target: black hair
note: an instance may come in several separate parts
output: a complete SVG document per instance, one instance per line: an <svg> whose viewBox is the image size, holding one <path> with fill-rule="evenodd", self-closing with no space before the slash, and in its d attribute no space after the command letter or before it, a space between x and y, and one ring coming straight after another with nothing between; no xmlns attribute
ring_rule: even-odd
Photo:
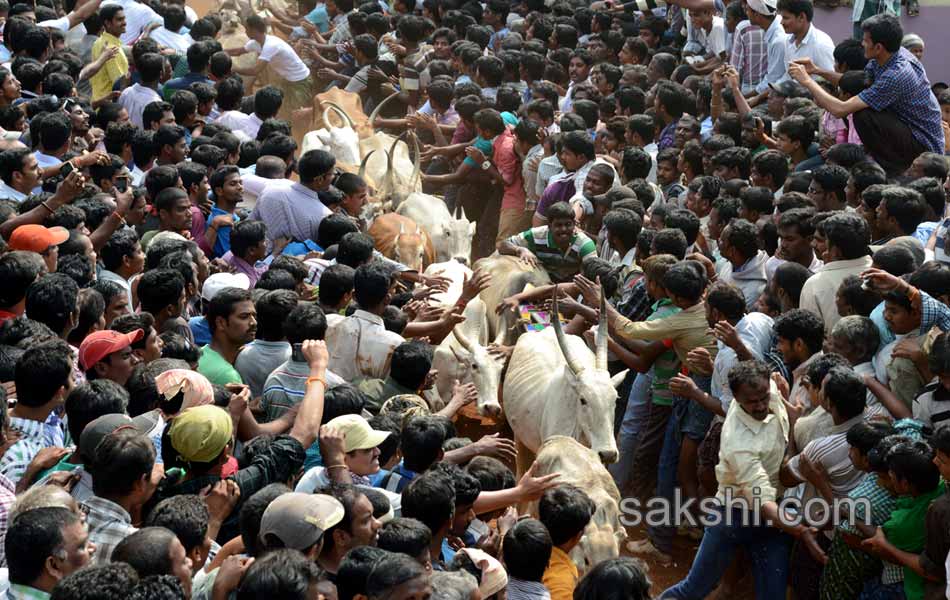
<svg viewBox="0 0 950 600"><path fill-rule="evenodd" d="M351 267L356 269L362 266L373 256L373 252L375 248L373 240L370 236L354 231L344 235L340 241L337 252L337 262ZM324 221L328 220L332 217L327 217ZM348 218L347 222L352 222Z"/></svg>
<svg viewBox="0 0 950 600"><path fill-rule="evenodd" d="M664 219L664 224L666 228L676 229L682 231L686 240L687 246L692 245L697 239L700 227L700 220L698 216L690 210L684 209L676 209L669 212Z"/></svg>
<svg viewBox="0 0 950 600"><path fill-rule="evenodd" d="M64 542L63 529L80 521L80 517L67 508L59 507L42 507L19 513L9 526L5 537L5 548L8 554L9 583L30 586L45 572L48 557L56 555Z"/></svg>
<svg viewBox="0 0 950 600"><path fill-rule="evenodd" d="M610 558L594 566L577 584L574 594L575 600L649 600L651 583L647 577L643 563L634 558L626 557Z"/></svg>
<svg viewBox="0 0 950 600"><path fill-rule="evenodd" d="M251 295L250 291L232 287L221 290L209 303L206 315L207 322L212 336L217 331L217 318L229 319L231 314L234 312L236 305L242 302L251 300Z"/></svg>
<svg viewBox="0 0 950 600"><path fill-rule="evenodd" d="M254 95L253 104L254 112L262 121L276 116L280 109L284 100L283 93L280 89L273 86L265 86L257 91Z"/></svg>
<svg viewBox="0 0 950 600"><path fill-rule="evenodd" d="M324 339L327 327L325 315L320 307L311 303L300 303L290 311L283 323L283 332L290 344L301 343L308 339L320 340Z"/></svg>
<svg viewBox="0 0 950 600"><path fill-rule="evenodd" d="M12 307L24 299L28 290L40 274L45 271L45 265L40 256L33 252L17 251L11 251L0 256L0 279L5 283L0 289L0 307L7 308Z"/></svg>
<svg viewBox="0 0 950 600"><path fill-rule="evenodd" d="M349 550L343 557L340 563L337 574L337 595L340 600L352 600L357 595L366 595L366 583L373 566L383 558L392 554L388 551L374 546L358 546Z"/></svg>
<svg viewBox="0 0 950 600"><path fill-rule="evenodd" d="M684 261L674 265L668 270L663 278L662 284L668 293L692 302L700 299L706 287L707 281L705 269L694 261Z"/></svg>
<svg viewBox="0 0 950 600"><path fill-rule="evenodd" d="M740 147L733 147L716 152L713 156L711 160L713 167L723 166L729 169L737 169L739 178L744 180L749 178L751 167L751 154L748 148Z"/></svg>
<svg viewBox="0 0 950 600"><path fill-rule="evenodd" d="M51 593L50 600L101 600L126 597L135 587L139 581L139 577L134 568L123 562L112 562L98 565L91 565L74 572L57 582Z"/></svg>
<svg viewBox="0 0 950 600"><path fill-rule="evenodd" d="M867 33L870 39L873 44L881 44L887 52L892 53L898 52L901 47L901 42L903 38L903 31L899 19L893 15L885 14L878 14L861 21L861 28L863 33Z"/></svg>
<svg viewBox="0 0 950 600"><path fill-rule="evenodd" d="M873 255L873 264L878 268L898 277L907 274L912 273L917 267L915 256L907 246L899 244L888 244L878 249Z"/></svg>
<svg viewBox="0 0 950 600"><path fill-rule="evenodd" d="M270 503L279 496L293 491L283 483L272 483L265 486L254 493L242 503L239 514L239 526L241 538L245 548L245 552L250 556L257 557L262 549L259 535L263 514Z"/></svg>
<svg viewBox="0 0 950 600"><path fill-rule="evenodd" d="M821 222L818 226L819 230L827 240L829 247L833 246L839 249L844 260L849 260L859 258L868 254L868 247L869 235L867 222L860 216L850 213L836 213Z"/></svg>
<svg viewBox="0 0 950 600"><path fill-rule="evenodd" d="M889 470L900 480L906 481L914 488L917 493L924 493L934 490L940 482L940 473L937 467L933 464L934 454L933 448L924 441L913 441L897 444L888 451L885 459Z"/></svg>
<svg viewBox="0 0 950 600"><path fill-rule="evenodd" d="M846 440L848 444L856 449L862 454L866 456L885 438L896 433L891 424L877 421L861 421L850 428L846 434Z"/></svg>
<svg viewBox="0 0 950 600"><path fill-rule="evenodd" d="M634 247L642 229L642 220L638 214L629 210L611 210L604 216L603 223L604 228L611 234L617 237L624 246L629 249Z"/></svg>
<svg viewBox="0 0 950 600"><path fill-rule="evenodd" d="M255 304L258 325L257 334L258 338L267 341L280 341L285 339L284 322L297 306L299 298L295 291L281 290L268 291L259 297Z"/></svg>
<svg viewBox="0 0 950 600"><path fill-rule="evenodd" d="M129 395L124 387L113 381L105 379L98 379L81 384L74 388L66 398L65 408L68 419L68 428L71 438L78 443L82 432L88 424L97 418L109 414L120 413L125 415L129 401ZM83 456L83 460L90 464L93 458Z"/></svg>
<svg viewBox="0 0 950 600"><path fill-rule="evenodd" d="M758 234L756 226L752 223L744 219L734 219L724 230L721 236L722 240L728 242L729 245L739 251L746 260L755 256L759 250L758 241Z"/></svg>
<svg viewBox="0 0 950 600"><path fill-rule="evenodd" d="M518 521L505 535L502 548L505 566L510 576L527 581L540 582L549 561L553 546L551 537L543 524L535 519L529 518Z"/></svg>
<svg viewBox="0 0 950 600"><path fill-rule="evenodd" d="M43 323L56 332L63 332L66 328L70 318L76 310L79 289L75 282L64 274L50 273L39 278L27 289L25 306L30 318Z"/></svg>
<svg viewBox="0 0 950 600"><path fill-rule="evenodd" d="M114 548L111 561L129 563L141 577L172 574L173 566L170 556L170 547L176 538L176 534L162 526L148 526L137 530L120 541Z"/></svg>
<svg viewBox="0 0 950 600"><path fill-rule="evenodd" d="M863 71L866 65L867 61L865 57L861 41L849 38L837 44L833 54L835 62L846 66L846 71L853 70L859 70Z"/></svg>
<svg viewBox="0 0 950 600"><path fill-rule="evenodd" d="M183 277L177 270L169 269L152 269L146 271L141 277L138 288L138 296L142 310L154 315L170 305L177 305L184 290L186 283Z"/></svg>
<svg viewBox="0 0 950 600"><path fill-rule="evenodd" d="M144 477L150 477L156 458L156 451L150 439L144 434L134 429L121 429L105 437L96 448L92 463L85 466L93 476L93 490L97 496L122 496L131 492L136 484Z"/></svg>
<svg viewBox="0 0 950 600"><path fill-rule="evenodd" d="M922 194L910 188L896 186L892 186L882 191L882 201L889 217L894 218L903 235L912 235L923 220L926 210ZM942 215L942 210L938 215Z"/></svg>
<svg viewBox="0 0 950 600"><path fill-rule="evenodd" d="M272 551L257 559L247 570L236 593L237 600L256 600L260 598L280 598L284 600L306 600L311 597L312 587L319 581L320 571L316 564L296 550L281 548ZM253 14L249 19L257 16Z"/></svg>
<svg viewBox="0 0 950 600"><path fill-rule="evenodd" d="M863 413L866 404L867 388L862 379L849 367L839 367L831 368L823 382L824 394L828 401L838 412L843 419L850 419Z"/></svg>
<svg viewBox="0 0 950 600"><path fill-rule="evenodd" d="M856 315L868 317L878 305L882 302L882 298L881 294L875 291L865 289L861 278L856 275L851 275L841 282L838 289L837 293ZM893 246L887 246L884 248L890 248Z"/></svg>
<svg viewBox="0 0 950 600"><path fill-rule="evenodd" d="M178 538L187 552L191 552L195 548L203 546L207 534L209 514L207 506L199 496L190 494L183 494L170 497L162 501L151 510L145 522L146 526L153 527L163 527L173 532Z"/></svg>
<svg viewBox="0 0 950 600"><path fill-rule="evenodd" d="M774 331L777 336L792 342L801 339L811 353L815 353L821 350L824 337L824 324L820 317L810 311L803 309L794 309L777 318L774 323Z"/></svg>
<svg viewBox="0 0 950 600"><path fill-rule="evenodd" d="M548 529L553 546L560 546L568 542L584 530L594 514L595 508L594 504L590 498L582 489L570 484L561 484L544 492L538 504L538 517L541 523Z"/></svg>
<svg viewBox="0 0 950 600"><path fill-rule="evenodd" d="M400 438L400 444L404 457L405 468L418 472L423 472L437 460L441 453L443 443L447 437L445 428L440 420L432 416L416 416L403 425Z"/></svg>
<svg viewBox="0 0 950 600"><path fill-rule="evenodd" d="M414 558L420 557L431 545L432 533L428 526L414 518L399 517L387 522L380 530L377 545L380 549L392 552L402 553Z"/></svg>
<svg viewBox="0 0 950 600"><path fill-rule="evenodd" d="M166 112L173 112L172 105L167 102L161 101L155 101L146 105L142 114L143 128L147 130L152 128L153 123L160 122Z"/></svg>
<svg viewBox="0 0 950 600"><path fill-rule="evenodd" d="M685 258L686 249L688 246L685 236L681 230L666 228L655 233L651 243L651 254L670 254L680 260Z"/></svg>

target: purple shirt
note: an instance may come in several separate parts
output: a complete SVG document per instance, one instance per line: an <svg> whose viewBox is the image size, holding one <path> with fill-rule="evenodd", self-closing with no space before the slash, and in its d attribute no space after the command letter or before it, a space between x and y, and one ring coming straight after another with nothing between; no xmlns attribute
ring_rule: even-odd
<svg viewBox="0 0 950 600"><path fill-rule="evenodd" d="M267 269L265 266L260 266L252 265L243 259L235 255L230 250L221 257L225 262L233 268L235 273L242 273L249 277L251 289L255 286L258 280Z"/></svg>

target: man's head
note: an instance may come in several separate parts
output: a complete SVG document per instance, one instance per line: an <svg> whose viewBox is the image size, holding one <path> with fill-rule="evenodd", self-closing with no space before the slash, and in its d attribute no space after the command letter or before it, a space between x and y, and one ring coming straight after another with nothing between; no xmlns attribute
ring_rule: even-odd
<svg viewBox="0 0 950 600"><path fill-rule="evenodd" d="M210 175L208 180L210 189L216 202L227 209L234 206L243 198L243 182L238 168L234 165L224 165L219 167Z"/></svg>
<svg viewBox="0 0 950 600"><path fill-rule="evenodd" d="M862 34L862 44L866 58L876 60L880 64L884 64L887 57L900 50L903 37L903 31L899 20L896 16L882 13L863 20L861 24Z"/></svg>
<svg viewBox="0 0 950 600"><path fill-rule="evenodd" d="M589 496L582 490L574 485L562 484L546 491L542 496L539 502L538 509L539 520L549 532L552 544L567 552L579 543L581 537L595 510L595 506Z"/></svg>
<svg viewBox="0 0 950 600"><path fill-rule="evenodd" d="M824 325L820 317L806 309L794 309L782 315L775 320L774 329L777 339L777 348L786 363L793 367L800 365L817 352L821 350L824 337Z"/></svg>
<svg viewBox="0 0 950 600"><path fill-rule="evenodd" d="M884 294L885 307L884 312L884 318L892 332L899 335L911 333L921 327L921 310L905 295L899 292L892 291Z"/></svg>
<svg viewBox="0 0 950 600"><path fill-rule="evenodd" d="M70 278L64 275L55 273L49 273L36 280L27 290L25 305L26 312L32 320L38 321L46 325L58 335L64 338L78 325L78 303L79 289L76 283Z"/></svg>
<svg viewBox="0 0 950 600"><path fill-rule="evenodd" d="M434 471L423 473L412 480L402 493L402 516L418 519L430 529L434 538L441 539L445 537L451 529L455 512L455 492L453 482L443 474ZM419 416L412 420L417 421Z"/></svg>
<svg viewBox="0 0 950 600"><path fill-rule="evenodd" d="M782 213L778 223L777 230L780 241L780 246L776 254L783 260L796 262L804 265L807 260L809 265L813 255L812 242L815 228L812 222L813 212L808 209L792 209Z"/></svg>
<svg viewBox="0 0 950 600"><path fill-rule="evenodd" d="M8 241L8 247L12 250L17 250L34 252L40 255L45 263L47 272L53 273L57 270L59 253L58 246L69 239L69 231L62 227L46 227L36 224L28 224L17 227L13 232Z"/></svg>
<svg viewBox="0 0 950 600"><path fill-rule="evenodd" d="M123 8L119 5L107 5L100 8L99 13L99 19L105 32L115 37L120 37L125 33L126 27L126 17Z"/></svg>
<svg viewBox="0 0 950 600"><path fill-rule="evenodd" d="M432 587L429 581L429 576L425 569L414 559L404 554L389 553L375 563L367 578L366 585L366 595L369 600L420 600L428 598L432 595Z"/></svg>
<svg viewBox="0 0 950 600"><path fill-rule="evenodd" d="M506 569L510 577L533 582L540 582L550 559L553 544L552 539L544 525L539 520L529 518L518 521L506 534L503 543L503 556Z"/></svg>
<svg viewBox="0 0 950 600"><path fill-rule="evenodd" d="M287 493L278 497L268 505L263 514L260 529L260 539L266 549L291 548L299 551L315 562L324 546L325 534L329 532L345 518L345 510L341 502L332 496L321 494Z"/></svg>
<svg viewBox="0 0 950 600"><path fill-rule="evenodd" d="M218 293L210 303L207 312L207 319L212 336L216 339L224 340L230 345L240 346L251 341L255 338L257 325L256 316L256 310L249 291L237 288L226 288Z"/></svg>
<svg viewBox="0 0 950 600"><path fill-rule="evenodd" d="M314 597L314 591L321 578L321 573L317 565L300 552L290 549L279 549L260 557L250 566L242 579L236 595L237 600L256 600L262 598L281 598L287 600L308 600Z"/></svg>
<svg viewBox="0 0 950 600"><path fill-rule="evenodd" d="M376 545L380 523L373 515L373 507L368 498L355 487L351 485L333 484L325 492L337 500L344 508L342 518L334 525L324 530L323 548L320 556L334 556L338 562L346 552L355 547L367 545L372 546Z"/></svg>
<svg viewBox="0 0 950 600"><path fill-rule="evenodd" d="M120 385L124 386L131 375L133 367L140 361L131 348L133 343L137 342L144 337L144 333L140 328L130 333L121 333L111 330L102 330L91 333L82 342L79 349L79 361L89 381L101 379L110 380Z"/></svg>
<svg viewBox="0 0 950 600"><path fill-rule="evenodd" d="M940 484L940 471L934 463L935 454L933 449L926 441L908 441L894 446L887 452L886 459L887 466L891 481L898 495L904 496L908 495L915 496L931 492Z"/></svg>
<svg viewBox="0 0 950 600"><path fill-rule="evenodd" d="M23 193L28 193L34 188L41 184L41 171L34 155L28 148L15 148L0 152L0 179L9 186Z"/></svg>
<svg viewBox="0 0 950 600"><path fill-rule="evenodd" d="M146 527L138 530L122 540L113 550L112 561L128 563L134 568L140 577L167 575L175 576L181 584L186 596L190 595L193 572L192 561L176 534L163 527Z"/></svg>
<svg viewBox="0 0 950 600"><path fill-rule="evenodd" d="M565 202L557 202L549 207L547 212L548 226L555 243L560 248L566 248L570 245L574 235L575 222L573 209Z"/></svg>
<svg viewBox="0 0 950 600"><path fill-rule="evenodd" d="M378 547L386 551L405 554L417 560L427 571L431 570L431 561L430 548L432 541L432 533L426 525L417 519L402 517L398 517L384 524L379 532Z"/></svg>
<svg viewBox="0 0 950 600"><path fill-rule="evenodd" d="M846 193L849 177L848 171L842 167L835 165L824 165L814 171L808 191L808 195L819 212L841 210L846 206L847 198Z"/></svg>
<svg viewBox="0 0 950 600"><path fill-rule="evenodd" d="M183 126L177 125L161 125L155 133L154 140L156 146L158 150L158 162L163 165L168 164L173 165L184 161L188 154L188 147L186 141L186 132Z"/></svg>
<svg viewBox="0 0 950 600"><path fill-rule="evenodd" d="M22 314L27 290L47 269L42 257L33 252L23 251L11 251L0 256L0 279L6 283L0 291L0 308L10 312Z"/></svg>
<svg viewBox="0 0 950 600"><path fill-rule="evenodd" d="M821 259L827 262L857 259L868 254L869 233L866 222L858 215L851 213L836 213L821 222L817 228L826 241L826 249Z"/></svg>
<svg viewBox="0 0 950 600"><path fill-rule="evenodd" d="M925 217L926 207L923 197L919 192L909 188L897 186L892 186L883 190L876 212L876 224L879 232L887 236L904 236L913 235Z"/></svg>
<svg viewBox="0 0 950 600"><path fill-rule="evenodd" d="M91 560L96 547L89 542L88 530L80 516L65 508L56 507L30 509L19 514L8 527L5 540L10 583L31 587L49 593L58 581L87 565Z"/></svg>
<svg viewBox="0 0 950 600"><path fill-rule="evenodd" d="M141 506L150 499L156 489L161 475L154 470L156 456L155 449L149 438L133 427L119 429L104 438L96 448L92 463L88 468L93 477L93 489L96 495L112 499L119 499L132 506Z"/></svg>
<svg viewBox="0 0 950 600"><path fill-rule="evenodd" d="M145 272L139 281L138 292L141 310L151 313L157 320L162 322L166 319L179 317L184 310L187 298L185 291L185 282L180 273L172 269L152 269Z"/></svg>
<svg viewBox="0 0 950 600"><path fill-rule="evenodd" d="M39 409L54 408L62 404L73 387L72 374L72 354L66 342L56 341L32 345L16 360L15 381L17 388L17 403L24 407Z"/></svg>
<svg viewBox="0 0 950 600"><path fill-rule="evenodd" d="M197 495L177 495L166 499L155 506L149 514L146 525L152 527L164 528L174 533L184 549L186 556L191 560L193 576L205 564L213 542L207 535L209 518L208 508L204 501Z"/></svg>
<svg viewBox="0 0 950 600"><path fill-rule="evenodd" d="M786 33L794 34L798 37L803 36L807 33L813 18L814 7L811 0L779 0L777 8L782 18L782 25Z"/></svg>
<svg viewBox="0 0 950 600"><path fill-rule="evenodd" d="M760 361L750 360L737 363L730 371L728 375L729 385L735 399L744 412L756 420L762 421L770 414L769 406L771 398L770 385L770 371L768 365Z"/></svg>

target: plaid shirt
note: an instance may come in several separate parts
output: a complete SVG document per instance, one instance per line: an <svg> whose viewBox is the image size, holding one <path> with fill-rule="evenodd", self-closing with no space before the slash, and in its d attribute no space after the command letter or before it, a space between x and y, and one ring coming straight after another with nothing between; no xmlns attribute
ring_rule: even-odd
<svg viewBox="0 0 950 600"><path fill-rule="evenodd" d="M876 111L892 111L898 119L909 127L915 139L930 151L940 154L944 154L944 138L941 122L941 109L933 93L924 68L920 63L908 50L902 48L883 65L879 65L875 60L870 60L864 70L872 82L870 87L860 92L859 98L872 109Z"/></svg>
<svg viewBox="0 0 950 600"><path fill-rule="evenodd" d="M221 528L218 539L227 541L239 534L238 517L244 501L262 488L272 483L285 483L300 471L306 457L306 451L298 440L288 435L279 435L267 447L256 455L250 465L238 471L231 477L240 487L240 499ZM220 474L204 474L188 480L161 487L156 493L159 501L169 497L185 494L198 494L204 488L221 480Z"/></svg>
<svg viewBox="0 0 950 600"><path fill-rule="evenodd" d="M89 541L97 547L94 559L96 564L105 564L110 562L112 552L121 541L138 530L131 523L131 516L126 510L114 502L98 496L93 496L82 503L81 507L86 514L86 520L89 531Z"/></svg>
<svg viewBox="0 0 950 600"><path fill-rule="evenodd" d="M749 24L735 33L730 63L739 71L741 89L745 92L754 89L765 76L768 64L767 57L767 48L764 41L764 32L760 27Z"/></svg>
<svg viewBox="0 0 950 600"><path fill-rule="evenodd" d="M675 130L677 121L673 120L663 128L658 139L657 144L658 152L670 147L674 147L675 143Z"/></svg>
<svg viewBox="0 0 950 600"><path fill-rule="evenodd" d="M4 545L5 537L7 531L9 514L12 507L16 500L15 487L13 483L7 478L0 475L0 567L7 567Z"/></svg>
<svg viewBox="0 0 950 600"><path fill-rule="evenodd" d="M21 434L21 439L11 446L0 460L0 474L10 480L14 485L21 479L30 463L40 450L47 447L63 447L65 443L65 436L62 428L42 422L14 417L10 417L10 427Z"/></svg>
<svg viewBox="0 0 950 600"><path fill-rule="evenodd" d="M46 600L50 598L50 594L28 586L20 584L12 584L8 590L6 596L7 600Z"/></svg>
<svg viewBox="0 0 950 600"><path fill-rule="evenodd" d="M620 300L616 305L618 312L631 321L642 321L647 317L651 309L652 301L647 293L645 277L641 277L629 288L625 286Z"/></svg>
<svg viewBox="0 0 950 600"><path fill-rule="evenodd" d="M921 301L921 322L920 335L925 335L935 326L943 332L950 331L950 307L938 301L922 290L918 290Z"/></svg>

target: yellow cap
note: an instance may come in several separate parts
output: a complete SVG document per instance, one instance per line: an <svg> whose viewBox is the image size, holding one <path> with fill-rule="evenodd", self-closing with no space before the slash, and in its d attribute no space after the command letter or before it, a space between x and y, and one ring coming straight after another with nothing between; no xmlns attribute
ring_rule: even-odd
<svg viewBox="0 0 950 600"><path fill-rule="evenodd" d="M223 409L213 405L205 405L187 409L173 419L169 433L169 438L173 447L186 462L209 462L218 457L232 439L233 425L230 415Z"/></svg>
<svg viewBox="0 0 950 600"><path fill-rule="evenodd" d="M348 453L355 450L362 450L374 448L383 442L390 433L385 431L376 430L371 427L365 418L359 415L349 414L337 417L327 423L328 426L340 429L344 436L344 452Z"/></svg>

